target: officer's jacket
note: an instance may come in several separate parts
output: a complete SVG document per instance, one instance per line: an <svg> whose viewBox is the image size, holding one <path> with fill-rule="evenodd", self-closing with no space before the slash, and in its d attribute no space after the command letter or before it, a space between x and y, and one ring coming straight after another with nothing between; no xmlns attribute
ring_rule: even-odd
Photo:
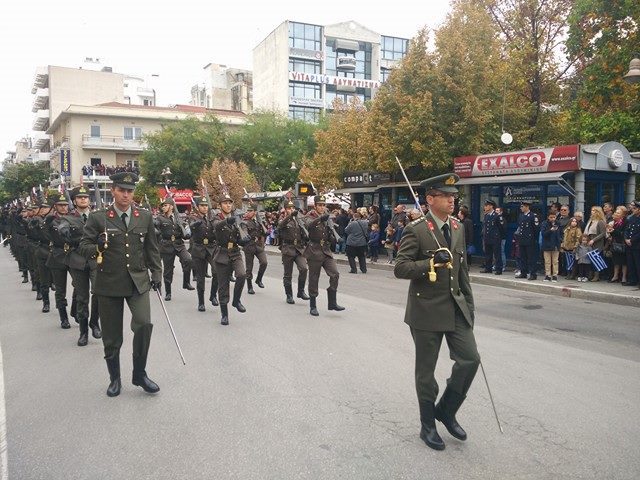
<svg viewBox="0 0 640 480"><path fill-rule="evenodd" d="M235 224L229 225L226 220L227 217L222 213L218 213L215 218L214 227L218 249L214 258L215 262L223 264L230 264L228 263L242 256L239 244L240 234L239 226Z"/></svg>
<svg viewBox="0 0 640 480"><path fill-rule="evenodd" d="M302 218L307 227L309 235L309 241L303 255L308 259L321 261L326 257L334 258L330 248L332 236L332 233L327 225L327 222L322 221L320 216L314 209Z"/></svg>
<svg viewBox="0 0 640 480"><path fill-rule="evenodd" d="M45 218L45 231L47 236L50 240L49 255L46 265L47 267L58 270L67 268L66 259L67 253L70 247L70 239L69 235L70 231L70 226L68 218L77 217L73 212L66 215L55 214Z"/></svg>
<svg viewBox="0 0 640 480"><path fill-rule="evenodd" d="M12 237L13 245L17 247L24 247L27 241L26 238L26 228L28 220L23 217L20 213L16 213L12 219Z"/></svg>
<svg viewBox="0 0 640 480"><path fill-rule="evenodd" d="M281 219L278 225L278 234L281 240L280 249L283 255L295 257L304 253L307 239L305 237L303 231L294 215L290 214Z"/></svg>
<svg viewBox="0 0 640 480"><path fill-rule="evenodd" d="M457 219L449 217L451 236L452 269L441 267L436 268L436 282L430 282L428 273L430 269L429 260L438 248L435 237L441 246L446 246L446 242L430 212L424 217L409 223L405 228L398 252L394 273L396 277L411 280L409 288L405 317L405 323L416 329L431 331L453 331L455 327L455 312L458 307L469 325L474 326L474 302L469 277L466 255L464 227Z"/></svg>
<svg viewBox="0 0 640 480"><path fill-rule="evenodd" d="M184 249L184 241L182 233L182 230L179 225L175 224L173 217L168 217L164 215L158 215L154 220L154 224L159 233L159 250L161 254L171 254L175 251Z"/></svg>
<svg viewBox="0 0 640 480"><path fill-rule="evenodd" d="M533 212L529 211L529 212L520 214L518 218L518 226L515 234L518 239L520 245L525 246L534 245L538 245L539 227L539 219Z"/></svg>
<svg viewBox="0 0 640 480"><path fill-rule="evenodd" d="M484 218L482 235L484 243L488 245L499 245L504 235L504 219L502 215L500 215L494 211L490 213L485 214Z"/></svg>
<svg viewBox="0 0 640 480"><path fill-rule="evenodd" d="M264 251L265 235L263 230L256 215L253 219L244 220L250 239L248 244L243 247L243 252L260 253Z"/></svg>
<svg viewBox="0 0 640 480"><path fill-rule="evenodd" d="M215 233L214 222L209 216L203 216L197 213L191 216L190 222L191 236L190 245L192 258L201 259L213 258L217 250L217 246Z"/></svg>
<svg viewBox="0 0 640 480"><path fill-rule="evenodd" d="M97 267L95 258L88 260L80 253L79 248L80 242L82 238L85 224L81 215L76 216L70 216L65 219L69 222L68 247L65 262L69 268L77 270L85 270L88 266L92 271Z"/></svg>
<svg viewBox="0 0 640 480"><path fill-rule="evenodd" d="M112 206L91 213L84 228L83 236L80 245L80 252L88 259L95 259L97 255L97 242L99 235L104 234L106 228L108 246L102 254L102 262L97 265L94 290L97 295L116 297L131 296L135 290L141 294L150 290L149 270L153 281L160 282L162 277L162 271L157 238L155 232L151 212L132 206L128 228L126 227Z"/></svg>

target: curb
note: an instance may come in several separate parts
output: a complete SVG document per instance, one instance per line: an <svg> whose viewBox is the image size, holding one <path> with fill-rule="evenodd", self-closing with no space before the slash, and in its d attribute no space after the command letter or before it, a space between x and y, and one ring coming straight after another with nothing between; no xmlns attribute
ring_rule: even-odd
<svg viewBox="0 0 640 480"><path fill-rule="evenodd" d="M615 293L581 289L581 285L551 285L522 280L503 278L497 278L493 275L486 275L470 274L470 279L472 283L494 286L555 296L570 298L587 300L596 302L635 307L640 308L640 296L621 293ZM367 263L367 269L393 271L393 265L389 265L385 263ZM267 246L264 251L269 255L280 256L280 253L277 247ZM339 265L348 265L348 261L340 255L335 257L336 261Z"/></svg>

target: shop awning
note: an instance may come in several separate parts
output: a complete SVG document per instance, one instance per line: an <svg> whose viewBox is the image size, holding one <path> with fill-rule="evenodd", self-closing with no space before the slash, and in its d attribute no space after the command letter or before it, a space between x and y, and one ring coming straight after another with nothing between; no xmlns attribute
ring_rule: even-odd
<svg viewBox="0 0 640 480"><path fill-rule="evenodd" d="M558 184L574 197L576 192L571 185L562 176L573 172L565 171L563 172L552 172L536 173L516 175L492 176L465 178L461 178L456 185L489 185L504 184L527 183L554 182Z"/></svg>
<svg viewBox="0 0 640 480"><path fill-rule="evenodd" d="M348 187L334 190L333 192L336 194L353 193L365 193L374 192L376 191L378 187L373 185L372 186L366 187Z"/></svg>

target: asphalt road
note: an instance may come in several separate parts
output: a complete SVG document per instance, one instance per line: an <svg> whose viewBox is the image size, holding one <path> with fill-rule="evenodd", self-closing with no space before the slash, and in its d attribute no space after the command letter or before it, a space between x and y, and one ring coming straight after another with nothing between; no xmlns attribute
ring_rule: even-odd
<svg viewBox="0 0 640 480"><path fill-rule="evenodd" d="M117 399L105 396L108 379L100 342L92 338L88 347L76 347L77 329L60 330L56 312L41 314L35 295L21 280L7 249L0 249L0 271L5 282L0 293L0 341L3 364L8 472L10 479L507 479L637 479L640 475L640 368L640 331L638 309L478 285L474 287L477 309L476 337L505 433L498 431L482 375L478 375L457 418L469 434L468 442L459 442L439 428L448 448L441 453L428 449L418 437L419 420L413 381L413 346L403 315L407 283L380 269L352 276L342 265L338 302L348 308L343 312L327 312L325 291L319 296L320 317L310 317L307 303L285 304L278 258L270 255L264 289L242 299L249 312L242 314L230 308L230 327L219 325L219 310L209 305L205 313L196 312L196 294L174 287L174 300L166 303L188 364L182 365L157 299L151 298L155 326L147 372L161 386L161 393L152 397L130 383L131 332L126 331L122 354L123 392ZM437 378L443 386L451 365L446 347L442 349Z"/></svg>

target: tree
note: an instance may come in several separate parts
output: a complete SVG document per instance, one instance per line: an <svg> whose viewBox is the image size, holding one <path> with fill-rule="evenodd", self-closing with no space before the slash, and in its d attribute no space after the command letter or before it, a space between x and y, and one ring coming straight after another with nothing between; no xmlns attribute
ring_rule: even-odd
<svg viewBox="0 0 640 480"><path fill-rule="evenodd" d="M223 155L226 143L226 134L223 126L214 116L210 115L201 120L193 117L163 125L162 130L144 136L148 146L140 156L141 164L141 174L152 184L162 181L161 171L168 166L172 173L173 182L183 188L194 188L202 169L210 165L213 159Z"/></svg>
<svg viewBox="0 0 640 480"><path fill-rule="evenodd" d="M297 170L291 170L292 163L296 163L296 168L301 168L305 158L312 156L316 148L316 142L313 135L318 126L299 120L293 120L274 112L264 112L255 113L249 118L249 122L238 131L229 137L227 143L227 153L231 159L244 162L251 170L257 178L260 189L264 191L272 184L287 188L294 184L297 178Z"/></svg>
<svg viewBox="0 0 640 480"><path fill-rule="evenodd" d="M640 32L638 26L640 15L640 3L632 1L577 0L569 16L569 34L567 45L569 54L577 66L573 81L573 99L570 112L571 132L576 141L587 143L614 140L621 142L631 151L640 150L640 84L629 85L623 79L630 61L640 50Z"/></svg>
<svg viewBox="0 0 640 480"><path fill-rule="evenodd" d="M48 184L50 175L53 172L48 161L34 163L24 162L10 165L6 165L0 177L0 189L12 198L24 197L30 195L33 186L37 188L41 185L44 186Z"/></svg>
<svg viewBox="0 0 640 480"><path fill-rule="evenodd" d="M158 186L145 179L137 183L134 193L134 197L137 203L146 206L147 199L149 203L152 207L158 206L160 201L160 197L158 191Z"/></svg>
<svg viewBox="0 0 640 480"><path fill-rule="evenodd" d="M212 202L217 203L223 192L223 187L219 181L219 175L225 184L229 194L232 198L236 207L241 207L245 187L247 191L257 191L258 185L255 177L246 164L229 159L216 159L208 166L203 169L200 174L200 178L205 182ZM198 185L201 194L204 194L201 184L199 180Z"/></svg>

